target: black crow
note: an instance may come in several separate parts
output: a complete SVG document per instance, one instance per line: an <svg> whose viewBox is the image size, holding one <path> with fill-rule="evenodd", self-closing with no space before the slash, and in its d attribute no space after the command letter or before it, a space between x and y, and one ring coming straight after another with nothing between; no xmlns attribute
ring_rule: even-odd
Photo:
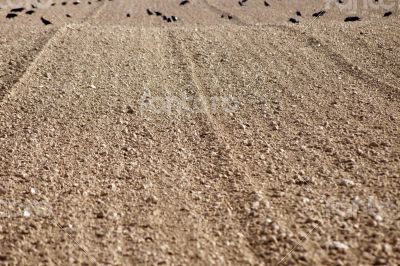
<svg viewBox="0 0 400 266"><path fill-rule="evenodd" d="M296 11L296 15L298 16L302 16L301 12L300 11Z"/></svg>
<svg viewBox="0 0 400 266"><path fill-rule="evenodd" d="M92 4L89 0L88 4L91 5Z"/></svg>
<svg viewBox="0 0 400 266"><path fill-rule="evenodd" d="M44 25L48 25L53 24L51 22L42 17L41 16L41 20Z"/></svg>
<svg viewBox="0 0 400 266"><path fill-rule="evenodd" d="M77 0L72 3L75 5L76 5L80 4L80 0Z"/></svg>
<svg viewBox="0 0 400 266"><path fill-rule="evenodd" d="M266 1L264 1L264 5L268 7L269 6L271 5Z"/></svg>
<svg viewBox="0 0 400 266"><path fill-rule="evenodd" d="M228 15L228 19L230 20L234 18L233 17L232 15Z"/></svg>
<svg viewBox="0 0 400 266"><path fill-rule="evenodd" d="M66 17L71 18L71 15L70 14L66 14Z"/></svg>
<svg viewBox="0 0 400 266"><path fill-rule="evenodd" d="M168 23L173 21L172 20L170 17L169 17L167 17L167 21Z"/></svg>
<svg viewBox="0 0 400 266"><path fill-rule="evenodd" d="M22 8L15 8L10 10L10 12L15 12L13 13L17 12L21 12L26 8L20 7Z"/></svg>
<svg viewBox="0 0 400 266"><path fill-rule="evenodd" d="M154 12L156 16L162 16L162 13L157 11Z"/></svg>
<svg viewBox="0 0 400 266"><path fill-rule="evenodd" d="M355 16L348 16L350 17L346 17L344 20L345 22L349 22L360 21L361 19L359 17Z"/></svg>
<svg viewBox="0 0 400 266"><path fill-rule="evenodd" d="M327 11L322 10L318 12L317 12L312 15L314 17L319 17L323 16L326 12Z"/></svg>
<svg viewBox="0 0 400 266"><path fill-rule="evenodd" d="M224 14L223 15L222 13L221 18L224 18Z"/></svg>
<svg viewBox="0 0 400 266"><path fill-rule="evenodd" d="M146 9L148 15L153 15L153 12L148 9Z"/></svg>
<svg viewBox="0 0 400 266"><path fill-rule="evenodd" d="M126 17L130 17L130 13L128 13L127 12Z"/></svg>
<svg viewBox="0 0 400 266"><path fill-rule="evenodd" d="M62 5L66 5L68 3L66 2L62 2Z"/></svg>
<svg viewBox="0 0 400 266"><path fill-rule="evenodd" d="M345 2L342 0L338 0L336 1L340 4L343 4Z"/></svg>
<svg viewBox="0 0 400 266"><path fill-rule="evenodd" d="M179 5L184 5L189 3L189 0L185 0L181 1Z"/></svg>
<svg viewBox="0 0 400 266"><path fill-rule="evenodd" d="M10 19L19 16L17 14L13 13L8 13L6 16L6 18Z"/></svg>
<svg viewBox="0 0 400 266"><path fill-rule="evenodd" d="M174 16L171 16L171 19L176 22L177 20L178 22L178 17Z"/></svg>
<svg viewBox="0 0 400 266"><path fill-rule="evenodd" d="M29 10L25 12L26 14L30 15L34 13L36 11L32 10Z"/></svg>
<svg viewBox="0 0 400 266"><path fill-rule="evenodd" d="M57 3L52 3L51 6L55 6L56 4Z"/></svg>
<svg viewBox="0 0 400 266"><path fill-rule="evenodd" d="M294 24L299 24L299 21L294 18L290 18L289 21L290 22Z"/></svg>
<svg viewBox="0 0 400 266"><path fill-rule="evenodd" d="M387 17L392 15L392 13L393 12L389 11L384 13L383 17Z"/></svg>

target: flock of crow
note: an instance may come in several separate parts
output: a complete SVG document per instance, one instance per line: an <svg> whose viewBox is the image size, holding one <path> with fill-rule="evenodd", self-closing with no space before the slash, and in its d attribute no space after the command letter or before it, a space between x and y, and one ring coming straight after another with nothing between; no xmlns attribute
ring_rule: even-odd
<svg viewBox="0 0 400 266"><path fill-rule="evenodd" d="M344 22L351 22L360 21L361 19L360 17L356 16L349 16L344 19ZM321 11L313 13L312 16L316 18L323 16L326 12L325 10L321 10ZM296 24L299 24L299 20L295 18L291 17L293 18L289 18L289 22ZM388 11L383 14L383 17L387 17L392 15L392 11ZM297 17L301 17L302 16L300 11L296 11L296 15ZM339 3L343 3L342 0L338 0ZM248 0L243 0L246 1Z"/></svg>
<svg viewBox="0 0 400 266"><path fill-rule="evenodd" d="M174 22L178 21L178 17L176 16L171 16L163 15L161 12L157 11L151 11L150 9L146 9L147 14L151 16L153 15L157 16L162 17L163 20L167 22ZM184 0L187 1L189 0Z"/></svg>
<svg viewBox="0 0 400 266"><path fill-rule="evenodd" d="M6 16L7 19L11 19L17 17L18 15L19 14L24 12L25 14L30 15L34 14L36 9L38 8L38 6L34 4L31 4L30 8L28 9L24 7L12 8ZM50 25L53 23L43 17L41 17L41 22L45 25ZM80 4L80 0L74 0L73 5L78 5ZM66 1L64 1L60 3L63 6L67 5L69 3ZM51 6L55 6L57 4L53 2L52 4L51 2ZM66 17L70 18L71 16L70 14L66 14ZM91 5L91 3L89 0L88 4ZM38 1L40 4L40 0ZM100 1L102 0L98 0L96 1Z"/></svg>
<svg viewBox="0 0 400 266"><path fill-rule="evenodd" d="M19 13L24 13L28 15L32 15L37 7L36 5L32 4L30 9L26 9L25 7L14 8L9 11L6 16L7 19L11 19L17 17ZM147 14L150 16L156 16L161 18L165 21L169 23L170 22L175 22L179 20L177 16L171 15L166 15L159 11L153 11L149 9L146 9ZM300 11L295 11L295 17L289 18L288 22L295 24L300 24L299 18L303 16ZM344 22L350 22L359 21L362 19L357 16L349 16L344 19ZM318 18L326 14L326 10L322 10L312 14L313 17ZM43 17L40 17L41 21L44 25L49 25L53 23ZM248 0L239 0L238 2L239 6L244 7ZM190 0L183 0L178 4L182 6L190 3ZM393 14L391 11L388 11L383 14L383 17L387 17ZM222 14L221 18L227 17L230 21L233 17L232 15L226 15ZM74 0L73 5L80 5L80 0ZM270 4L266 1L264 1L264 7L270 7ZM64 6L68 4L65 0L60 4ZM343 0L337 0L339 4L344 4ZM66 16L70 18L72 16L66 13ZM126 16L130 18L130 13L127 13ZM50 5L53 6L57 4L54 2ZM90 5L92 4L89 0L88 4ZM101 0L97 0L98 2L103 1Z"/></svg>

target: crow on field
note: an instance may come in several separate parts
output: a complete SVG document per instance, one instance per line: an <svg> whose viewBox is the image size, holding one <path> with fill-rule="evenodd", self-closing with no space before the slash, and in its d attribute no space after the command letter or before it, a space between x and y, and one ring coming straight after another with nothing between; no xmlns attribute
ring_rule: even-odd
<svg viewBox="0 0 400 266"><path fill-rule="evenodd" d="M349 22L360 21L361 19L359 17L355 16L348 16L350 17L346 17L344 20L345 22Z"/></svg>
<svg viewBox="0 0 400 266"><path fill-rule="evenodd" d="M299 24L299 21L294 18L290 18L289 21L290 22L294 24Z"/></svg>
<svg viewBox="0 0 400 266"><path fill-rule="evenodd" d="M264 5L268 7L269 6L271 5L266 1L264 1Z"/></svg>
<svg viewBox="0 0 400 266"><path fill-rule="evenodd" d="M178 21L177 20L179 19L175 16L164 16L166 15L162 16L163 20L167 21L168 22Z"/></svg>
<svg viewBox="0 0 400 266"><path fill-rule="evenodd" d="M389 11L384 13L383 17L387 17L392 15L392 13L393 12Z"/></svg>
<svg viewBox="0 0 400 266"><path fill-rule="evenodd" d="M158 11L156 11L154 12L156 16L162 16L162 13Z"/></svg>
<svg viewBox="0 0 400 266"><path fill-rule="evenodd" d="M130 17L130 13L128 13L127 12L126 17Z"/></svg>
<svg viewBox="0 0 400 266"><path fill-rule="evenodd" d="M48 25L53 24L51 22L42 17L41 16L41 20L44 25Z"/></svg>
<svg viewBox="0 0 400 266"><path fill-rule="evenodd" d="M189 3L189 0L185 0L181 1L179 5L185 5Z"/></svg>
<svg viewBox="0 0 400 266"><path fill-rule="evenodd" d="M234 18L233 17L232 15L228 15L228 19L230 20Z"/></svg>
<svg viewBox="0 0 400 266"><path fill-rule="evenodd" d="M70 14L66 14L66 17L71 18L71 15Z"/></svg>
<svg viewBox="0 0 400 266"><path fill-rule="evenodd" d="M153 12L148 9L146 9L148 15L153 15Z"/></svg>
<svg viewBox="0 0 400 266"><path fill-rule="evenodd" d="M10 10L10 12L14 12L14 13L18 12L22 12L25 8L21 7L22 8L15 8Z"/></svg>
<svg viewBox="0 0 400 266"><path fill-rule="evenodd" d="M55 6L56 4L57 3L52 3L51 6Z"/></svg>
<svg viewBox="0 0 400 266"><path fill-rule="evenodd" d="M80 0L77 0L72 3L75 5L76 5L80 4Z"/></svg>
<svg viewBox="0 0 400 266"><path fill-rule="evenodd" d="M10 19L19 16L17 14L13 13L8 13L6 16L6 18Z"/></svg>
<svg viewBox="0 0 400 266"><path fill-rule="evenodd" d="M323 16L326 12L327 11L322 10L318 12L317 12L312 15L314 17L319 17Z"/></svg>
<svg viewBox="0 0 400 266"><path fill-rule="evenodd" d="M296 11L296 15L298 16L302 16L301 12L300 11Z"/></svg>
<svg viewBox="0 0 400 266"><path fill-rule="evenodd" d="M60 4L65 5L67 4L67 2L63 2Z"/></svg>
<svg viewBox="0 0 400 266"><path fill-rule="evenodd" d="M31 15L36 11L33 10L29 10L25 12L26 14Z"/></svg>
<svg viewBox="0 0 400 266"><path fill-rule="evenodd" d="M91 5L91 2L89 0L88 4Z"/></svg>

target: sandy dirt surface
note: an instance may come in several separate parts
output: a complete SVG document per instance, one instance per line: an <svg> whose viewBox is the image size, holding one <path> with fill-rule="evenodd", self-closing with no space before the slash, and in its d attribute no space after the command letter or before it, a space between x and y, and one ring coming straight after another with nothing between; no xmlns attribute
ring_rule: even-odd
<svg viewBox="0 0 400 266"><path fill-rule="evenodd" d="M242 4L229 0L191 0L186 6L172 0L102 1L95 0L43 2L15 2L0 0L0 265L379 265L400 265L400 32L397 2L362 3L350 10L348 1L342 4L317 1L272 0L268 1L248 0ZM155 15L155 10L167 16L177 16L177 22L168 22ZM343 22L348 16L359 16L361 21ZM326 11L322 17L313 17L313 12ZM41 17L53 23L44 26ZM290 17L298 20L299 24L289 23ZM13 18L5 18L10 13L18 14ZM21 12L10 9L24 7Z"/></svg>

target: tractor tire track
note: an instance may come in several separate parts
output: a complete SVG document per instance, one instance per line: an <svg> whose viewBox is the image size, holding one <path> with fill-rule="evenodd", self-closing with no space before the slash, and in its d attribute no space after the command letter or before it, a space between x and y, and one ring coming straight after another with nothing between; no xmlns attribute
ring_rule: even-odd
<svg viewBox="0 0 400 266"><path fill-rule="evenodd" d="M35 47L32 51L38 51L34 57L33 55L33 60L30 61L19 75L15 79L15 73L12 74L13 77L6 77L5 81L10 84L7 88L0 90L0 106L6 96L12 96L14 92L20 85L24 83L30 74L34 72L38 64L42 57L45 57L47 52L53 44L59 40L65 32L66 28L65 26L57 29L51 36L46 38L39 41L40 45L40 48ZM7 82L7 78L10 81Z"/></svg>
<svg viewBox="0 0 400 266"><path fill-rule="evenodd" d="M400 89L394 85L384 81L382 81L378 78L372 75L369 71L360 69L358 66L352 63L346 58L342 55L330 49L328 45L322 45L317 50L327 58L332 61L336 63L336 65L344 70L356 79L362 80L367 86L374 85L385 95L388 100L395 101L400 101ZM275 28L288 32L292 33L295 39L299 37L306 41L310 42L319 43L323 43L323 41L314 36L309 34L305 36L301 36L301 31L288 26L282 25L278 25L280 26L275 26Z"/></svg>

